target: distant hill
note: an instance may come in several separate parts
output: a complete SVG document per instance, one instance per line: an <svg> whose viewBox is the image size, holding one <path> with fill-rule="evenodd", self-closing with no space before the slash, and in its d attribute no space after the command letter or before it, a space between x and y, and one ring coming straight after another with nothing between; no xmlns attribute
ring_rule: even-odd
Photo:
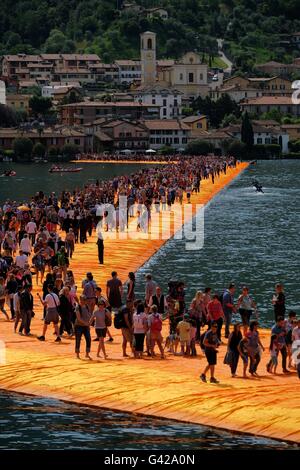
<svg viewBox="0 0 300 470"><path fill-rule="evenodd" d="M287 46L285 40L291 32L300 30L299 0L141 0L134 2L139 6L147 9L159 6L165 8L168 13L168 20L157 17L149 18L145 11L139 12L133 7L126 10L122 9L123 3L135 3L129 0L125 2L120 0L39 0L2 0L0 20L0 54L14 53L57 52L87 52L99 54L106 63L118 58L133 58L139 55L139 33L149 29L158 33L158 56L163 57L177 57L187 50L196 50L202 53L217 54L217 38L225 38L225 48L239 68L246 71L256 63L267 60L289 61L300 53Z"/></svg>

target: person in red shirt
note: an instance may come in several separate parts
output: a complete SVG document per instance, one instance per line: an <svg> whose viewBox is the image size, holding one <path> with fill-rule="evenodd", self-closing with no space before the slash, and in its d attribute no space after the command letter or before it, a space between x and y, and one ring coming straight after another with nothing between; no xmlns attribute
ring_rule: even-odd
<svg viewBox="0 0 300 470"><path fill-rule="evenodd" d="M221 331L223 323L224 318L224 314L223 310L222 305L217 294L215 294L212 300L208 303L207 308L208 315L207 318L210 324L214 321L217 325L217 335L220 341L221 339Z"/></svg>

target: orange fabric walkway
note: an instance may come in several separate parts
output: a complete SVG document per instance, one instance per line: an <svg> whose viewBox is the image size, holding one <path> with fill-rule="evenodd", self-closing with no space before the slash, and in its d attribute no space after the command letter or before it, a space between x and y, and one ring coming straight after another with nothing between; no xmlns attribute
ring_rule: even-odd
<svg viewBox="0 0 300 470"><path fill-rule="evenodd" d="M216 374L221 383L217 385L203 384L198 378L206 363L202 357L190 358L168 355L166 360L146 358L139 360L131 358L122 358L120 330L111 329L115 342L107 344L108 360L96 359L97 343L92 343L92 361L78 360L74 357L74 340L63 339L61 344L54 343L52 328L48 329L46 343L39 343L35 337L21 337L12 333L12 323L0 321L0 339L6 342L6 365L0 365L0 388L8 390L61 399L84 404L202 424L264 436L300 442L300 393L299 380L294 372L288 376L282 375L280 365L277 376L266 374L265 369L268 353L264 354L259 370L262 377L253 379L231 378L229 367L222 364L226 346L221 345ZM103 288L113 269L117 269L121 279L125 280L129 271L135 271L155 253L165 241L161 240L105 240L105 267L100 267L97 262L97 249L94 236L85 246L77 245L72 266L78 285L88 270L92 271L96 280ZM241 164L237 169L231 170L216 181L214 186L208 181L202 182L201 193L192 197L193 203L206 203L244 169L247 164ZM36 300L36 315L32 324L32 333L38 335L42 331L41 308ZM262 332L262 339L265 346L269 344L269 332ZM240 376L242 371L241 363L237 369ZM41 288L34 287L34 294ZM167 331L166 324L164 330L166 337Z"/></svg>

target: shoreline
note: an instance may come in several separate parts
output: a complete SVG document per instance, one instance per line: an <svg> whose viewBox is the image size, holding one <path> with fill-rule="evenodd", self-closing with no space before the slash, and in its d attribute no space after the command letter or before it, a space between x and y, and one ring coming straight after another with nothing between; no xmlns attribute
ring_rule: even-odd
<svg viewBox="0 0 300 470"><path fill-rule="evenodd" d="M121 358L121 331L111 328L114 340L108 347L109 360L79 361L74 358L74 341L65 339L58 345L53 342L52 327L48 332L46 343L39 343L35 337L27 338L17 336L12 331L12 323L0 322L0 339L6 340L7 364L0 367L0 389L53 398L103 408L205 425L233 432L238 432L300 443L300 416L291 402L300 398L300 391L296 390L298 379L295 374L271 376L265 373L266 354L264 354L260 368L262 379L231 379L229 368L222 363L227 347L221 346L216 372L221 383L217 385L199 383L199 374L205 362L200 357L185 359L179 356L168 356L166 361L145 358L141 362L130 358ZM71 267L77 280L83 279L87 271L92 271L98 284L103 288L112 270L116 268L122 281L126 279L128 271L135 271L148 261L159 248L175 234L171 233L167 240L105 240L105 267L98 266L94 235L86 245L77 245ZM192 195L192 203L207 203L247 167L248 163L242 163L235 169L228 170L227 174L216 179L214 187L207 179L202 182L200 195ZM36 305L32 333L40 335L42 326L40 305ZM265 347L269 338L269 331L260 330ZM34 285L34 296L39 289ZM92 357L96 353L92 345ZM164 325L164 336L166 336L166 325ZM286 400L291 396L295 400Z"/></svg>
<svg viewBox="0 0 300 470"><path fill-rule="evenodd" d="M84 163L92 163L99 164L97 163L105 164L103 163L112 164L141 164L162 165L173 164L177 164L177 161L170 161L140 160L132 161L134 160L91 160L88 159L84 160L72 160L68 163L79 163L77 164Z"/></svg>

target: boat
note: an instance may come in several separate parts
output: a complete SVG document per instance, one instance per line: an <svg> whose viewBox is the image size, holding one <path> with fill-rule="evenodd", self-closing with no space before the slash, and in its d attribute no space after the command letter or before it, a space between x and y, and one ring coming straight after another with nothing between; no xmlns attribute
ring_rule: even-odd
<svg viewBox="0 0 300 470"><path fill-rule="evenodd" d="M5 172L0 175L2 177L11 177L16 176L16 172L13 170L6 170Z"/></svg>
<svg viewBox="0 0 300 470"><path fill-rule="evenodd" d="M50 174L51 173L75 173L79 172L83 170L84 169L80 167L72 168L65 168L55 165L49 169Z"/></svg>

